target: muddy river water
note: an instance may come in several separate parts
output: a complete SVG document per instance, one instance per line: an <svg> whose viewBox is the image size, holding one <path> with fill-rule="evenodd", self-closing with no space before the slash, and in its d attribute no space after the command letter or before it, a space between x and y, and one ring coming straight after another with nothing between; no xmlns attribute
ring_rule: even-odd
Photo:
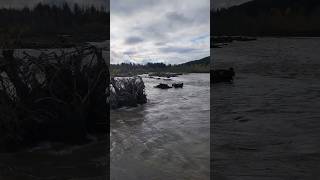
<svg viewBox="0 0 320 180"><path fill-rule="evenodd" d="M208 180L210 175L210 93L209 74L188 74L172 78L174 81L166 81L166 83L183 82L185 86L181 89L170 89L166 90L153 88L162 80L144 78L148 102L147 104L134 108L123 108L115 111L111 111L111 130L110 135L111 143L110 152L110 164L111 162L110 176L112 180L198 180Z"/></svg>
<svg viewBox="0 0 320 180"><path fill-rule="evenodd" d="M235 42L221 48L213 50L214 68L225 68L234 67L236 74L234 83L223 83L214 85L211 89L212 146L213 174L214 179L229 179L236 180L244 179L248 180L255 179L281 180L286 179L318 179L320 154L319 150L320 132L320 82L320 38L260 38L256 41L244 42Z"/></svg>

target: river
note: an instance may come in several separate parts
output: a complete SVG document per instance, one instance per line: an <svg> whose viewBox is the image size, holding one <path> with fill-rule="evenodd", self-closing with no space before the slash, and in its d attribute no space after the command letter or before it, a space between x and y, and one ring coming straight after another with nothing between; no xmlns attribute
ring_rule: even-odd
<svg viewBox="0 0 320 180"><path fill-rule="evenodd" d="M110 160L111 164L110 173L111 180L195 180L208 180L210 175L210 95L209 74L188 74L172 78L174 82L183 82L185 86L181 89L170 89L166 90L153 88L162 80L143 78L146 86L146 92L148 100L147 104L134 108L125 108L111 111L111 124L110 137L111 141L110 154ZM170 80L165 83L172 83Z"/></svg>
<svg viewBox="0 0 320 180"><path fill-rule="evenodd" d="M319 150L320 132L320 113L319 109L320 105L320 38L260 38L256 41L244 42L235 42L221 48L212 50L215 68L225 68L234 67L236 74L234 83L215 84L211 90L212 146L213 175L215 179L223 180L258 179L278 180L283 179L318 179L320 154Z"/></svg>

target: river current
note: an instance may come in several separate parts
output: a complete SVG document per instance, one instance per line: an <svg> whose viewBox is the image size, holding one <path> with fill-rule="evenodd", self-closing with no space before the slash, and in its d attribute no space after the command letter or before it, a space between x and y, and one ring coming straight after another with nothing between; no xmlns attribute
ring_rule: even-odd
<svg viewBox="0 0 320 180"><path fill-rule="evenodd" d="M320 155L319 149L320 135L320 110L320 38L260 38L256 41L244 42L235 42L212 51L214 65L216 69L234 67L236 74L234 83L226 83L216 84L211 88L212 148L213 174L214 179L266 179L270 180L277 179L316 179L320 177L318 172Z"/></svg>
<svg viewBox="0 0 320 180"><path fill-rule="evenodd" d="M164 83L183 82L185 86L181 89L174 88L166 90L154 88L154 86L163 80L143 78L146 86L146 92L148 100L147 104L134 108L124 108L117 110L111 111L111 122L110 137L111 141L110 154L110 175L112 180L195 180L208 180L210 175L210 93L209 74L188 74L172 78L174 81L166 81Z"/></svg>

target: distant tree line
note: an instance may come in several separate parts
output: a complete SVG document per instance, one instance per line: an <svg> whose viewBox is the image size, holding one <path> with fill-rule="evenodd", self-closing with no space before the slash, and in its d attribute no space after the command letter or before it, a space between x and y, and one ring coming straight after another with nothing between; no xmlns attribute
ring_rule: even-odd
<svg viewBox="0 0 320 180"><path fill-rule="evenodd" d="M320 1L316 0L256 0L238 6L234 6L226 9L225 8L213 10L211 12L211 26L212 34L217 36L226 35L239 35L262 36L268 36L273 35L278 36L320 36Z"/></svg>
<svg viewBox="0 0 320 180"><path fill-rule="evenodd" d="M111 76L133 76L139 74L147 73L152 72L162 72L183 73L206 73L210 71L210 57L205 57L205 58L198 60L192 61L185 63L181 64L177 64L171 65L173 64L156 63L152 63L150 62L146 64L125 63L117 64L111 64L110 67Z"/></svg>
<svg viewBox="0 0 320 180"><path fill-rule="evenodd" d="M39 3L33 8L26 7L22 9L10 9L4 8L0 9L0 39L34 37L41 37L45 36L48 37L60 35L65 35L76 36L80 39L85 37L89 39L99 36L109 40L109 12L103 7L98 8L93 6L89 7L81 7L77 4L71 5L65 3L60 6Z"/></svg>

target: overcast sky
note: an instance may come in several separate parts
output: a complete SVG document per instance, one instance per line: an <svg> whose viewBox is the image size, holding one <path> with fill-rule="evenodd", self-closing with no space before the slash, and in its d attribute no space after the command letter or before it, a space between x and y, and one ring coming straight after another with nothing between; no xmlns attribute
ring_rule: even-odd
<svg viewBox="0 0 320 180"><path fill-rule="evenodd" d="M111 30L110 45L111 43L111 63L132 62L138 63L157 62L161 62L173 64L181 63L205 57L210 55L210 0L111 0L110 4L111 18L110 26Z"/></svg>
<svg viewBox="0 0 320 180"><path fill-rule="evenodd" d="M173 64L181 63L205 57L210 55L210 12L210 0L110 0L111 22L111 63L132 62L138 63L155 62L161 62ZM76 3L83 5L93 4L99 6L109 6L109 0L0 0L0 6L5 7L10 7L21 8L27 6L31 7L39 2L59 4L63 2ZM212 5L216 8L227 7L240 4L249 0L214 0Z"/></svg>

